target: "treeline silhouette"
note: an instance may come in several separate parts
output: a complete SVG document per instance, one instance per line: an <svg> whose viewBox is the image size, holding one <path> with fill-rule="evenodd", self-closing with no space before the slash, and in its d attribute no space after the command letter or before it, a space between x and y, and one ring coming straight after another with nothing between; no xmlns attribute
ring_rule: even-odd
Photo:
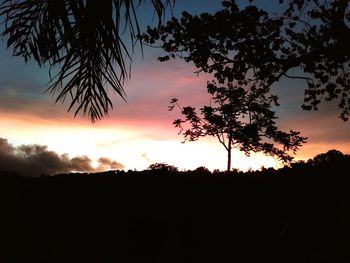
<svg viewBox="0 0 350 263"><path fill-rule="evenodd" d="M95 174L69 174L34 178L22 177L16 173L2 172L0 177L1 223L1 262L191 262L350 262L350 195L349 156L334 150L306 162L299 162L277 170L271 168L247 172L211 172L202 166L194 171L181 172L166 165L156 165L145 171L112 171Z"/></svg>

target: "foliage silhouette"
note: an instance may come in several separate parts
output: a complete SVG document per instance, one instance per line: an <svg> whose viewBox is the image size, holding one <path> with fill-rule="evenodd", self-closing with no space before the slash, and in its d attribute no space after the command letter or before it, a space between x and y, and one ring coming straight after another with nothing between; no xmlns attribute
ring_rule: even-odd
<svg viewBox="0 0 350 263"><path fill-rule="evenodd" d="M13 48L13 55L23 57L26 61L32 57L40 66L48 63L51 68L60 67L58 74L50 78L52 83L48 89L56 96L56 101L64 102L69 96L71 100L69 110L76 106L75 115L81 111L86 114L94 121L99 119L108 114L109 108L112 108L112 103L107 93L106 86L110 86L116 93L124 99L125 95L123 88L123 83L129 76L128 65L131 61L131 53L137 40L136 36L140 31L136 9L138 4L149 2L153 7L160 23L162 19L166 8L173 5L173 0L132 1L128 0L115 0L99 1L91 0L81 1L59 0L52 1L32 0L4 0L0 6L0 16L4 18L5 29L0 35L7 38L7 46ZM128 47L122 38L128 31L132 47Z"/></svg>
<svg viewBox="0 0 350 263"><path fill-rule="evenodd" d="M204 13L195 16L183 11L181 19L173 18L159 30L149 28L142 38L145 42L152 45L158 41L167 54L158 60L165 61L177 56L182 58L187 62L193 62L200 72L213 73L219 83L230 82L237 82L241 85L254 86L263 90L267 90L282 78L301 79L305 80L307 84L305 91L304 102L302 106L304 110L316 110L319 103L338 99L341 110L340 118L344 120L348 119L350 107L350 57L349 49L350 43L350 9L348 0L290 0L285 10L279 15L259 8L253 5L240 9L234 0L222 1L223 9L213 14Z"/></svg>
<svg viewBox="0 0 350 263"><path fill-rule="evenodd" d="M350 155L345 155L341 152L337 150L333 149L334 150L329 150L328 152L316 155L312 160L310 160L308 161L314 165L327 164L333 163L334 164L338 162L349 161L350 161Z"/></svg>
<svg viewBox="0 0 350 263"><path fill-rule="evenodd" d="M209 169L204 166L200 166L198 167L192 171L194 174L202 174L206 175L211 173Z"/></svg>
<svg viewBox="0 0 350 263"><path fill-rule="evenodd" d="M197 114L194 107L181 107L177 99L173 99L169 108L171 110L178 106L185 119L176 119L173 123L176 128L179 128L179 134L184 135L185 141L195 141L204 136L212 136L217 138L220 143L224 146L227 152L227 171L231 171L231 152L234 147L244 152L248 155L252 152L262 152L267 155L275 156L285 163L290 162L292 158L288 151L296 152L301 145L306 142L306 138L299 135L301 133L291 130L289 133L278 130L275 120L277 118L271 107L277 105L277 96L265 94L263 90L252 87L248 89L238 86L233 86L231 82L226 86L220 86L214 81L207 84L208 93L212 95L211 106L203 106L200 110L200 115ZM188 126L184 126L187 122Z"/></svg>

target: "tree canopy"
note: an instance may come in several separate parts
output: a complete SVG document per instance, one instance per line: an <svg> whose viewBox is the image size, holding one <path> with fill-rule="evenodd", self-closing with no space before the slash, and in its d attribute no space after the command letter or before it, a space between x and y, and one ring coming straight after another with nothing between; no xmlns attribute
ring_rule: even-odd
<svg viewBox="0 0 350 263"><path fill-rule="evenodd" d="M348 120L350 107L350 39L350 11L348 0L327 1L313 0L290 0L284 10L277 14L260 9L253 4L241 9L234 1L222 1L223 9L213 14L205 13L198 15L192 15L183 11L181 19L173 18L159 30L148 28L147 33L142 36L143 40L149 44L160 43L167 54L158 60L163 61L179 56L188 62L193 62L200 72L213 73L215 78L221 83L228 82L236 82L241 85L254 86L263 89L267 92L271 86L282 78L303 79L307 84L305 91L303 110L316 110L320 102L338 99L338 104L341 110L340 117L344 120ZM297 69L296 73L291 73L291 69Z"/></svg>
<svg viewBox="0 0 350 263"><path fill-rule="evenodd" d="M309 162L315 165L320 165L318 164L325 165L330 164L330 163L334 164L344 161L350 161L350 155L345 154L345 155L341 152L337 150L333 149L334 150L329 150L328 152L319 154L315 156L312 160L310 158Z"/></svg>

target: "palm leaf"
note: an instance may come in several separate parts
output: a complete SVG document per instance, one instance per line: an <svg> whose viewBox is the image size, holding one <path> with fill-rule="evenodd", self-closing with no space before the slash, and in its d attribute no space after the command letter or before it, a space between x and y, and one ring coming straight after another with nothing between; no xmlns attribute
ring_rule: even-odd
<svg viewBox="0 0 350 263"><path fill-rule="evenodd" d="M49 76L51 84L48 89L56 97L56 101L64 102L69 95L71 101L68 111L75 107L75 116L81 111L95 121L107 115L112 103L106 91L107 87L111 87L121 98L125 99L125 93L123 88L124 82L131 76L128 67L131 62L134 45L140 32L140 28L134 2L140 4L147 0L103 0L99 1L93 0L5 0L0 6L0 14L3 18L5 27L0 36L7 38L7 47L12 47L14 56L22 56L26 61L32 57L39 65L50 63L50 72L58 67L58 73L53 77ZM151 3L157 15L159 23L163 20L165 9L173 6L175 0L152 0ZM129 48L123 41L123 36L128 31L131 43Z"/></svg>

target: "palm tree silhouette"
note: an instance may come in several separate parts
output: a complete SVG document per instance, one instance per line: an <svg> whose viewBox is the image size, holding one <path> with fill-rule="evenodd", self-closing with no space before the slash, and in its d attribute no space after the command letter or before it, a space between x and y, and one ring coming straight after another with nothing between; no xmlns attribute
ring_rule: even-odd
<svg viewBox="0 0 350 263"><path fill-rule="evenodd" d="M47 62L50 66L50 71L55 66L60 66L58 72L50 76L50 85L48 89L55 95L56 102L64 102L68 96L71 100L69 110L75 106L75 115L81 111L89 116L92 121L100 119L107 114L112 105L111 101L107 95L106 86L110 86L121 98L126 99L122 83L131 76L128 67L131 61L131 54L137 41L137 36L140 32L137 10L137 6L145 2L151 3L160 24L163 18L166 8L173 6L175 0L153 0L149 1L141 0L136 1L130 0L105 0L101 1L91 0L5 0L0 6L0 16L4 18L5 29L0 35L7 38L7 47L13 47L13 56L23 56L26 61L32 57L40 66ZM127 45L122 38L124 33L129 33L131 44Z"/></svg>

